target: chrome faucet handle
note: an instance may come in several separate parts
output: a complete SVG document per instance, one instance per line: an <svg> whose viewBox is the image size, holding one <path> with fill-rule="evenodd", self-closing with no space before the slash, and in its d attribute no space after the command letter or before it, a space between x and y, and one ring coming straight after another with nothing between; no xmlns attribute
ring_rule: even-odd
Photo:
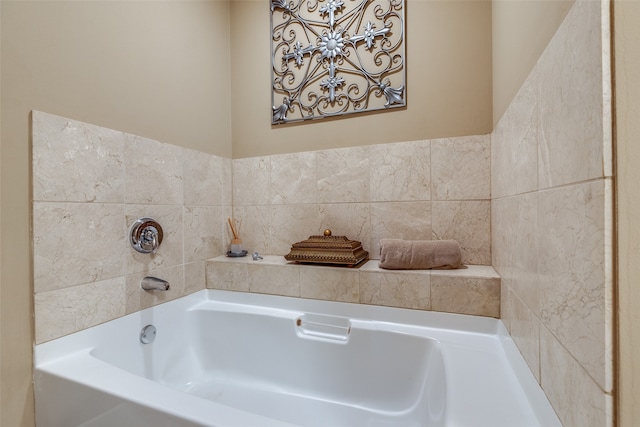
<svg viewBox="0 0 640 427"><path fill-rule="evenodd" d="M140 245L143 249L148 250L155 254L158 248L158 230L154 227L152 225L148 225L143 229L140 241Z"/></svg>
<svg viewBox="0 0 640 427"><path fill-rule="evenodd" d="M258 252L254 252L252 255L252 258L254 261L261 260L264 258L261 256L260 256Z"/></svg>
<svg viewBox="0 0 640 427"><path fill-rule="evenodd" d="M130 230L130 242L132 247L137 251L141 253L156 253L163 239L163 231L159 223L152 218L139 218L132 226Z"/></svg>

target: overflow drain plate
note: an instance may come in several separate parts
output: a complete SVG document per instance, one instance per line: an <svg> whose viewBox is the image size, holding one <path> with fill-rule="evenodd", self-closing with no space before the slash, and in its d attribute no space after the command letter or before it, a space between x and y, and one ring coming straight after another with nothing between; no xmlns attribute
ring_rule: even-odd
<svg viewBox="0 0 640 427"><path fill-rule="evenodd" d="M143 344L148 344L152 343L155 339L157 331L154 325L147 325L141 330L140 335L140 342Z"/></svg>

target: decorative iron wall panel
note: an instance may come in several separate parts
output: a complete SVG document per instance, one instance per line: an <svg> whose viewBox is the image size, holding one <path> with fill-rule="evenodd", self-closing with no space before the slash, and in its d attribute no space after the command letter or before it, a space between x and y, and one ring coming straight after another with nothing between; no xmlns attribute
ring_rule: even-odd
<svg viewBox="0 0 640 427"><path fill-rule="evenodd" d="M405 14L404 0L271 0L272 102L272 123L275 124L406 106L406 92L404 32Z"/></svg>

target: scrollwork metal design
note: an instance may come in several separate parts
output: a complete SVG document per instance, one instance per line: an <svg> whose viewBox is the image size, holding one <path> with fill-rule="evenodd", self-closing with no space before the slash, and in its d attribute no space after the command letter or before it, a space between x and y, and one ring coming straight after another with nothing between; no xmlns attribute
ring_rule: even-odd
<svg viewBox="0 0 640 427"><path fill-rule="evenodd" d="M275 124L406 106L404 27L404 0L271 0L272 102L272 123Z"/></svg>

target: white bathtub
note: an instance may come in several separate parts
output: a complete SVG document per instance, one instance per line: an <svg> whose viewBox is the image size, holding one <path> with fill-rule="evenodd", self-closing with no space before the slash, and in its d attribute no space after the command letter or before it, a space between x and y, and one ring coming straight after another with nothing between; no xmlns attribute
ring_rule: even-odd
<svg viewBox="0 0 640 427"><path fill-rule="evenodd" d="M501 324L497 319L210 290L199 292L35 347L36 418L38 427L103 426L257 426L379 427L455 426L490 427L561 426L559 420ZM140 330L151 323L157 329L156 339L150 344L140 343Z"/></svg>

